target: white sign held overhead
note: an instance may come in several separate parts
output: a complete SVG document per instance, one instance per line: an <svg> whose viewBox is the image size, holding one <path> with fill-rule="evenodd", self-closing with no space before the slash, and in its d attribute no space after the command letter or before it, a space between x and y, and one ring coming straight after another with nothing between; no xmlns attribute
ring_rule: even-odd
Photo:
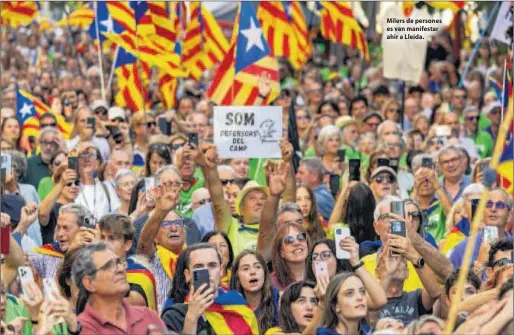
<svg viewBox="0 0 514 335"><path fill-rule="evenodd" d="M279 144L282 134L282 108L278 106L216 106L214 109L214 142L217 147L218 153L221 158L281 158L281 153Z"/></svg>
<svg viewBox="0 0 514 335"><path fill-rule="evenodd" d="M510 45L513 43L512 36L507 33L510 28L511 32L513 28L513 9L514 3L511 1L504 1L501 5L491 34L491 38Z"/></svg>

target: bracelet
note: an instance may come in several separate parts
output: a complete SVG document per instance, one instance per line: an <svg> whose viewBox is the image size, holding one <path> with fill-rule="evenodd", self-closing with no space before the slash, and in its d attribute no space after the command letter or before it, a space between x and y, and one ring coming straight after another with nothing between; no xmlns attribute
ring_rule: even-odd
<svg viewBox="0 0 514 335"><path fill-rule="evenodd" d="M364 265L364 264L361 260L360 263L355 266L352 267L352 271L354 272L356 271Z"/></svg>

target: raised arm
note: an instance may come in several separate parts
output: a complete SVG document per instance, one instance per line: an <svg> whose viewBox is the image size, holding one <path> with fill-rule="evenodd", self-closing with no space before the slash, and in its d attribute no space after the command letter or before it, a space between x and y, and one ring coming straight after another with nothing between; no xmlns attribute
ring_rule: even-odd
<svg viewBox="0 0 514 335"><path fill-rule="evenodd" d="M445 190L443 189L441 184L437 177L437 174L436 174L434 169L427 169L430 180L433 186L436 190L436 194L441 204L444 214L447 215L450 211L452 207L452 202Z"/></svg>
<svg viewBox="0 0 514 335"><path fill-rule="evenodd" d="M285 188L287 180L287 176L289 169L289 163L281 161L268 161L265 166L267 181L268 186L269 184L270 195L264 205L259 226L259 231L257 243L257 250L267 262L271 257L271 250L272 242L276 229L275 224L277 217L277 213L281 195Z"/></svg>
<svg viewBox="0 0 514 335"><path fill-rule="evenodd" d="M40 224L44 227L48 225L50 216L53 209L57 201L63 190L66 185L73 182L79 178L75 170L67 169L61 175L58 183L56 183L54 187L41 203L39 209L39 220Z"/></svg>
<svg viewBox="0 0 514 335"><path fill-rule="evenodd" d="M349 179L349 173L347 168L343 174L343 187L340 191L336 199L333 210L330 216L329 221L329 231L332 232L335 224L341 222L343 218L346 214L346 206L344 206L344 201L348 198L348 194L350 186Z"/></svg>
<svg viewBox="0 0 514 335"><path fill-rule="evenodd" d="M294 169L292 162L293 155L294 153L292 144L283 138L282 137L280 145L282 156L282 161L289 163L289 170L288 175L286 181L286 186L282 196L282 202L296 202L296 181Z"/></svg>
<svg viewBox="0 0 514 335"><path fill-rule="evenodd" d="M199 149L187 146L184 149L184 153L192 156L197 165L199 165L205 178L206 189L208 189L214 210L215 225L216 229L224 232L227 234L232 221L232 217L229 206L224 197L224 190L217 169L217 163L218 159L216 147L215 145L208 143L202 143Z"/></svg>
<svg viewBox="0 0 514 335"><path fill-rule="evenodd" d="M150 258L155 254L156 249L154 241L159 231L161 225L166 216L171 210L175 208L178 200L171 191L166 193L162 185L158 187L156 197L156 204L141 232L138 242L137 249L137 253L144 255Z"/></svg>

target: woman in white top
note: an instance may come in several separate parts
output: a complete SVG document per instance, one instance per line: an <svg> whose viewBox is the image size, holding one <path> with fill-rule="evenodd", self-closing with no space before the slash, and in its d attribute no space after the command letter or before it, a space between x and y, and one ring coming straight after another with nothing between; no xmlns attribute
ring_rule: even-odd
<svg viewBox="0 0 514 335"><path fill-rule="evenodd" d="M102 158L100 152L92 142L82 142L77 146L78 158L79 177L80 185L79 183L80 190L79 194L75 201L76 204L79 204L87 208L93 215L96 220L99 220L102 216L111 212L109 195L105 186L97 177L97 170L102 162Z"/></svg>
<svg viewBox="0 0 514 335"><path fill-rule="evenodd" d="M117 172L114 180L115 182L115 189L120 201L120 206L113 212L117 214L129 215L128 213L131 195L133 189L136 185L138 180L136 174L132 170L126 169L122 169Z"/></svg>

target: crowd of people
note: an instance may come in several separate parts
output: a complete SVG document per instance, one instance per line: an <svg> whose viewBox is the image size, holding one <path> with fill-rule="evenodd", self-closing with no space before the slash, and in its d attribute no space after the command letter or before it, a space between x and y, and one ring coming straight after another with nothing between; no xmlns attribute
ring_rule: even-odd
<svg viewBox="0 0 514 335"><path fill-rule="evenodd" d="M80 30L42 33L36 23L20 29L7 29L1 52L1 152L11 157L11 165L2 181L1 216L2 244L1 291L2 334L205 334L443 334L451 305L458 305L454 334L513 334L513 197L497 182L489 191L463 288L457 285L477 203L485 191L484 171L491 160L504 111L487 78L501 79L509 52L485 37L475 59L470 60L471 49L454 56L449 35L442 30L428 45L425 70L419 83L404 86L383 77L379 43L370 39L371 60L367 62L353 49L345 47L345 60L335 64L319 47L298 75L285 60L280 60L281 93L272 104L282 108L284 131L280 144L281 158L262 162L256 158L219 159L213 139L213 105L205 94L211 78L208 74L199 81L183 79L175 109L165 110L158 87L150 87L151 109L133 112L113 102L118 88L115 79L110 91L101 91L98 59L89 36ZM15 97L18 88L28 91L53 109L39 117L40 133L24 145ZM288 137L289 109L293 105L302 158L298 166L294 164L295 151ZM67 141L58 127L57 113L74 126L71 137ZM159 119L171 122L171 135L162 134ZM259 84L262 97L270 92L264 77ZM198 135L199 145L189 141L191 132ZM467 62L472 61L471 71L463 73Z"/></svg>

